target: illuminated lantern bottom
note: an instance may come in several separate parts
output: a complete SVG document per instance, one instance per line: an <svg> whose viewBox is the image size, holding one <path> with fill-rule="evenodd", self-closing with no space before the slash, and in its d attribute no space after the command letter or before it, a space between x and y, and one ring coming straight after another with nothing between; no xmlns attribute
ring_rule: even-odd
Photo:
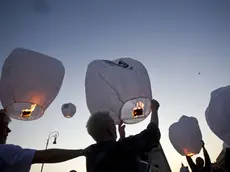
<svg viewBox="0 0 230 172"><path fill-rule="evenodd" d="M6 108L7 113L13 118L19 120L35 120L43 116L44 112L43 108L40 106L36 104L29 103L23 102L18 102L10 105Z"/></svg>
<svg viewBox="0 0 230 172"><path fill-rule="evenodd" d="M122 106L121 111L121 119L124 123L128 124L132 124L141 122L142 121L150 114L151 110L151 100L148 98L136 98L128 101Z"/></svg>
<svg viewBox="0 0 230 172"><path fill-rule="evenodd" d="M184 149L184 154L187 156L192 157L192 156L196 154L189 151L187 151L189 150L184 148L183 151Z"/></svg>

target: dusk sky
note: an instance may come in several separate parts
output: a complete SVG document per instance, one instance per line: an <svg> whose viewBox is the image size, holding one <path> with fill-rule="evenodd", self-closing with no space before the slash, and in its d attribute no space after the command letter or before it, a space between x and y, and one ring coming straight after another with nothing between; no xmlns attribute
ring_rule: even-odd
<svg viewBox="0 0 230 172"><path fill-rule="evenodd" d="M86 147L94 142L87 133L85 127L89 112L86 104L84 83L87 66L92 60L99 59L113 60L121 57L130 57L141 61L148 70L152 85L153 97L159 101L161 105L159 112L160 129L162 134L161 143L172 170L174 172L179 170L181 162L187 164L185 158L178 154L171 144L168 137L168 127L183 115L193 116L198 119L205 143L212 160L215 161L222 148L222 142L212 133L207 125L204 113L209 101L211 91L219 87L230 85L230 0L177 0L173 1L159 0L145 0L141 1L131 0L44 0L50 8L45 11L38 11L34 6L33 0L0 0L0 67L5 59L15 47L22 47L43 53L61 60L65 66L66 72L62 87L56 99L46 111L44 116L38 120L27 122L13 120L10 126L13 132L9 135L8 142L27 148L44 149L48 134L53 131L58 131L60 135L57 140L57 145L50 144L48 148L58 148L77 149ZM78 158L67 162L44 166L44 172L67 172L74 168L80 172L85 172L85 158ZM67 119L62 116L61 105L67 102L73 102L77 107L77 113L73 118ZM150 119L148 118L139 124L127 126L127 134L133 134L138 133L146 127ZM39 172L41 165L35 165L31 168L31 172Z"/></svg>

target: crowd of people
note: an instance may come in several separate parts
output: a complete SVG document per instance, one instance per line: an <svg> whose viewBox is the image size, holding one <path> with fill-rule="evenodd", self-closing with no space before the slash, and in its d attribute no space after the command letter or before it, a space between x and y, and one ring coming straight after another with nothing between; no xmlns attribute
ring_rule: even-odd
<svg viewBox="0 0 230 172"><path fill-rule="evenodd" d="M88 133L97 143L93 144L84 149L69 150L65 149L50 149L44 150L24 149L14 144L6 144L7 136L11 131L8 126L11 121L10 118L4 110L0 110L0 172L29 172L32 164L53 163L58 163L70 160L82 156L86 156L86 166L87 172L138 172L144 172L150 170L155 172L160 171L159 166L151 166L148 157L148 153L154 148L159 147L161 134L157 124L153 121L141 132L139 134L127 137L125 135L125 126L121 123L119 126L120 139L117 141L116 127L113 120L108 112L98 112L90 116L86 126ZM196 159L196 163L193 162L192 158L188 156L186 157L189 165L192 172L223 172L215 170L212 166L210 158L203 142L203 149L205 161L199 157ZM225 157L225 172L230 172L230 148L227 147ZM159 104L156 100L152 100L152 111L158 111Z"/></svg>

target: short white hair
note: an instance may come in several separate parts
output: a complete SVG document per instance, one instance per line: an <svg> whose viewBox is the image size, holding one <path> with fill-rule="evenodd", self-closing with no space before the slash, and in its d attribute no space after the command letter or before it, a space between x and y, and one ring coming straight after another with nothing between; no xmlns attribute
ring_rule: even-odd
<svg viewBox="0 0 230 172"><path fill-rule="evenodd" d="M87 120L87 125L86 125L88 133L95 141L99 141L100 140L104 138L102 137L107 137L107 132L112 126L110 125L114 124L115 125L113 120L108 111L100 111L91 115L88 121Z"/></svg>

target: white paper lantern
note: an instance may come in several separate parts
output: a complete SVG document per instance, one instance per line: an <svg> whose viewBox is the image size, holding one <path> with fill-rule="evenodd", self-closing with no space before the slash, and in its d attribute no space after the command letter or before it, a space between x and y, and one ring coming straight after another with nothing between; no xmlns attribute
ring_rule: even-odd
<svg viewBox="0 0 230 172"><path fill-rule="evenodd" d="M64 116L64 117L69 118L73 117L75 115L76 111L76 106L74 104L70 103L65 103L67 104L63 104L61 109Z"/></svg>
<svg viewBox="0 0 230 172"><path fill-rule="evenodd" d="M149 76L147 71L143 64L136 60L129 58L121 58L113 61L105 60L94 60L88 65L85 82L85 86L87 105L91 113L92 114L98 111L109 111L111 116L114 120L116 124L119 124L121 120L127 124L132 124L137 123L143 120L148 116L151 111L150 109L152 96L151 87Z"/></svg>
<svg viewBox="0 0 230 172"><path fill-rule="evenodd" d="M230 86L225 86L227 87L222 87L215 90L211 93L211 98L208 106L205 113L206 120L208 124L208 125L214 134L221 139L221 140L229 145L230 145L230 130L229 126L230 122Z"/></svg>
<svg viewBox="0 0 230 172"><path fill-rule="evenodd" d="M173 146L176 150L177 152L183 156L191 156L199 153L201 149L202 145L202 136L197 119L193 117L182 116L179 120L178 122L172 124L169 128L169 138Z"/></svg>
<svg viewBox="0 0 230 172"><path fill-rule="evenodd" d="M33 51L20 48L16 48L11 52L9 56L5 61L2 70L1 78L0 83L0 97L2 105L6 110L9 115L13 118L20 120L34 120L39 118L43 116L44 112L53 101L59 92L62 84L65 72L64 66L62 64L59 60L53 58Z"/></svg>

